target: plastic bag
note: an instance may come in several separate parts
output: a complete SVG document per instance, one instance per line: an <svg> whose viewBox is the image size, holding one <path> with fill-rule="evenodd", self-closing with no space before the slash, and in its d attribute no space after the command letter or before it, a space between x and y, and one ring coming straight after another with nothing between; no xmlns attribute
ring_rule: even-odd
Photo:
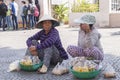
<svg viewBox="0 0 120 80"><path fill-rule="evenodd" d="M71 67L72 66L77 65L75 64L80 64L81 66L85 64L83 64L85 61L85 57L74 57L76 58L72 58L70 62ZM81 63L79 63L79 62L80 62Z"/></svg>
<svg viewBox="0 0 120 80"><path fill-rule="evenodd" d="M60 66L59 68L60 63L56 63L58 64L53 68L52 73L56 75L61 75Z"/></svg>
<svg viewBox="0 0 120 80"><path fill-rule="evenodd" d="M105 78L112 78L116 76L116 73L113 67L109 64L107 64L107 67L105 69L104 73L103 73Z"/></svg>
<svg viewBox="0 0 120 80"><path fill-rule="evenodd" d="M39 56L33 56L32 59L33 64L39 64L41 62L39 58L37 57Z"/></svg>
<svg viewBox="0 0 120 80"><path fill-rule="evenodd" d="M98 70L99 65L92 60L88 60L84 57L76 57L72 59L70 63L73 68L73 70L80 72L87 72L91 71Z"/></svg>
<svg viewBox="0 0 120 80"><path fill-rule="evenodd" d="M11 63L10 63L9 67L8 72L15 71L19 71L20 69L20 67L19 62L21 61L17 60L15 61Z"/></svg>
<svg viewBox="0 0 120 80"><path fill-rule="evenodd" d="M30 65L39 64L41 62L39 58L37 57L39 56L24 56L23 60L22 58L20 62L20 63L24 65Z"/></svg>
<svg viewBox="0 0 120 80"><path fill-rule="evenodd" d="M61 64L59 63L53 68L52 73L56 75L61 75L69 72L69 61L67 60L63 60L63 62Z"/></svg>

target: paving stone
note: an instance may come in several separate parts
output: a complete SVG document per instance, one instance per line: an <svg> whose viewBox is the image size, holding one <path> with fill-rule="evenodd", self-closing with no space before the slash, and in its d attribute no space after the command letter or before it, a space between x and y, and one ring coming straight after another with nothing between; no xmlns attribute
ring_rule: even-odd
<svg viewBox="0 0 120 80"><path fill-rule="evenodd" d="M2 33L1 31L0 34L0 80L80 80L76 78L71 74L73 73L69 73L61 76L56 76L51 74L52 66L50 69L47 73L48 74L38 74L35 72L28 72L22 71L16 72L18 71L11 72L7 72L9 64L14 61L17 60L21 59L24 55L26 49L26 45L25 43L27 38L35 33L40 30L35 29L35 30L16 31L11 31L7 32L7 31ZM105 56L103 63L102 61L103 67L105 67L107 63L110 63L113 67L117 73L117 74L116 78L106 79L104 79L104 77L102 73L98 75L95 79L87 79L90 80L120 80L120 65L119 67L120 61L120 55L119 57L120 50L116 44L120 45L120 37L117 37L120 35L114 35L114 36L109 33L111 33L120 31L120 29L99 29L99 30L103 37L101 41L104 46ZM70 28L58 27L57 29L59 30L62 42L63 42L63 46L66 48L67 46L72 44L77 45L78 28ZM112 43L111 40L112 38L112 41L116 43L117 44ZM22 36L21 37L21 38L18 37ZM109 46L112 45L112 47Z"/></svg>

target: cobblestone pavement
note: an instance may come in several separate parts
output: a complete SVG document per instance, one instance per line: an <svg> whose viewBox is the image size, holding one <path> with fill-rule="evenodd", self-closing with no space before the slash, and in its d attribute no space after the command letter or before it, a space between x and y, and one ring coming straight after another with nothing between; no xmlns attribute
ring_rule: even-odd
<svg viewBox="0 0 120 80"><path fill-rule="evenodd" d="M38 29L33 29L35 30L13 31L8 31L2 32L4 31L0 31L0 80L78 80L70 73L60 76L56 76L51 74L51 72L52 68L51 67L47 74L38 74L35 72L26 72L22 71L16 72L7 72L9 64L15 60L20 59L23 57L26 49L26 45L25 43L27 38L38 31ZM119 47L120 43L120 34L118 33L120 30L119 28L113 28L115 29L110 28L112 29L99 29L100 33L102 34L102 38L101 39L102 45L104 49L105 54L105 58L103 62L103 65L105 68L106 64L106 63L110 63L114 68L117 73L117 77L116 78L108 79L104 79L102 72L101 73L101 74L94 79L92 80L120 80L120 65L119 67L120 61L120 51ZM78 28L59 27L58 27L57 29L59 30L62 42L63 42L63 46L66 48L68 45L72 44L76 45L77 44Z"/></svg>

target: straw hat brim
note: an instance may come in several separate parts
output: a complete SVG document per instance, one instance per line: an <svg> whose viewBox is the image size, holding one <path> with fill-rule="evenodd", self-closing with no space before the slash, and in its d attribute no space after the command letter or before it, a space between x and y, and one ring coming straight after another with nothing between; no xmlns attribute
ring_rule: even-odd
<svg viewBox="0 0 120 80"><path fill-rule="evenodd" d="M60 25L60 23L59 22L54 20L50 20L52 23L52 27L56 27ZM41 21L40 23L39 21L36 25L36 28L42 28L42 23L44 21ZM47 20L43 20L45 21Z"/></svg>
<svg viewBox="0 0 120 80"><path fill-rule="evenodd" d="M48 15L43 16L38 22L37 21L36 28L42 28L42 22L45 21L50 20L52 23L52 27L55 27L60 25L60 23L55 19Z"/></svg>

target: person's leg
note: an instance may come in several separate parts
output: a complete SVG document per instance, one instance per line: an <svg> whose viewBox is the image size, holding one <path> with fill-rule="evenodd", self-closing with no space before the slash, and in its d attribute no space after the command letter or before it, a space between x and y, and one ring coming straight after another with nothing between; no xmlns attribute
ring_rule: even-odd
<svg viewBox="0 0 120 80"><path fill-rule="evenodd" d="M10 15L8 19L10 28L12 28L11 16Z"/></svg>
<svg viewBox="0 0 120 80"><path fill-rule="evenodd" d="M24 16L21 16L22 20L23 28L24 30Z"/></svg>
<svg viewBox="0 0 120 80"><path fill-rule="evenodd" d="M2 16L0 14L0 28L2 28Z"/></svg>
<svg viewBox="0 0 120 80"><path fill-rule="evenodd" d="M12 18L13 30L15 30L15 23L14 25L15 18L14 14L12 14Z"/></svg>
<svg viewBox="0 0 120 80"><path fill-rule="evenodd" d="M34 26L36 23L36 17L34 15Z"/></svg>
<svg viewBox="0 0 120 80"><path fill-rule="evenodd" d="M51 47L44 49L44 56L43 60L44 66L45 64L48 68L49 67L51 60L51 59L53 55L53 48Z"/></svg>
<svg viewBox="0 0 120 80"><path fill-rule="evenodd" d="M31 14L29 14L29 18L30 28L32 28L32 18Z"/></svg>
<svg viewBox="0 0 120 80"><path fill-rule="evenodd" d="M1 16L1 28L3 29L3 16ZM3 31L4 31L5 30L3 30Z"/></svg>
<svg viewBox="0 0 120 80"><path fill-rule="evenodd" d="M84 50L84 53L86 57L91 57L95 59L96 60L101 60L102 61L104 57L103 51L102 53L97 47L92 47L94 48L88 48Z"/></svg>
<svg viewBox="0 0 120 80"><path fill-rule="evenodd" d="M26 25L26 29L28 25L27 20L27 15L25 16L24 17Z"/></svg>
<svg viewBox="0 0 120 80"><path fill-rule="evenodd" d="M67 52L73 57L84 56L83 49L79 47L75 46L68 46L67 48Z"/></svg>
<svg viewBox="0 0 120 80"><path fill-rule="evenodd" d="M52 65L56 65L58 62L62 62L63 60L60 56L58 49L54 46L52 47L53 49L53 54L51 59L51 63Z"/></svg>
<svg viewBox="0 0 120 80"><path fill-rule="evenodd" d="M12 26L11 25L10 16L6 16L6 23L9 30Z"/></svg>
<svg viewBox="0 0 120 80"><path fill-rule="evenodd" d="M1 17L3 18L3 31L5 31L6 25L6 16Z"/></svg>
<svg viewBox="0 0 120 80"><path fill-rule="evenodd" d="M28 19L27 17L28 21L27 26L29 30L30 27L30 17L28 13Z"/></svg>
<svg viewBox="0 0 120 80"><path fill-rule="evenodd" d="M15 18L16 30L18 30L18 26L17 17L16 15Z"/></svg>
<svg viewBox="0 0 120 80"><path fill-rule="evenodd" d="M47 48L43 50L44 52L43 51L44 55L43 60L43 64L41 68L39 69L38 70L39 73L46 73L50 64L52 56L53 56L53 49L54 48L51 47ZM41 56L40 52L39 55Z"/></svg>
<svg viewBox="0 0 120 80"><path fill-rule="evenodd" d="M34 28L34 15L31 15L32 20L31 18L32 22L32 28Z"/></svg>
<svg viewBox="0 0 120 80"><path fill-rule="evenodd" d="M6 16L6 22L8 31L10 29L9 22L8 20L9 16Z"/></svg>

